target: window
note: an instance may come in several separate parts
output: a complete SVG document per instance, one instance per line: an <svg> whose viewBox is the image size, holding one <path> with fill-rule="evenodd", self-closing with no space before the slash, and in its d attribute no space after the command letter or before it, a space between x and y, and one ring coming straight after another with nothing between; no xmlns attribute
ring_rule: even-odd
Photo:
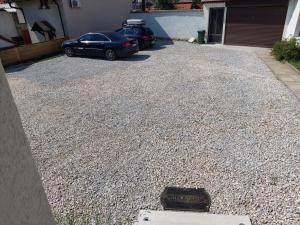
<svg viewBox="0 0 300 225"><path fill-rule="evenodd" d="M91 41L99 41L106 42L110 40L108 39L104 35L98 34L92 34Z"/></svg>
<svg viewBox="0 0 300 225"><path fill-rule="evenodd" d="M133 33L136 35L142 35L142 29L138 28L133 28Z"/></svg>
<svg viewBox="0 0 300 225"><path fill-rule="evenodd" d="M91 41L92 37L92 34L86 34L82 36L78 39L81 41Z"/></svg>
<svg viewBox="0 0 300 225"><path fill-rule="evenodd" d="M134 33L132 29L130 28L125 28L124 30L124 34L127 35L134 35Z"/></svg>
<svg viewBox="0 0 300 225"><path fill-rule="evenodd" d="M124 35L133 35L135 36L142 35L143 31L143 29L141 28L135 27L132 27L128 28L124 28Z"/></svg>
<svg viewBox="0 0 300 225"><path fill-rule="evenodd" d="M38 9L49 9L50 7L49 8L49 4L48 0L40 0L40 8Z"/></svg>
<svg viewBox="0 0 300 225"><path fill-rule="evenodd" d="M70 0L70 4L71 8L77 8L81 7L81 1L79 0Z"/></svg>

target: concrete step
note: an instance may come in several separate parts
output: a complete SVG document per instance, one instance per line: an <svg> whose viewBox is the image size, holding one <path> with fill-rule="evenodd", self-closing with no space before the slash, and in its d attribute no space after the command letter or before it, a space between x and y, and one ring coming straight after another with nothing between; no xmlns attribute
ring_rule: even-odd
<svg viewBox="0 0 300 225"><path fill-rule="evenodd" d="M138 221L133 224L136 225L251 225L250 217L246 216L224 215L211 214L207 213L186 212L168 211L161 211L141 210L138 217Z"/></svg>

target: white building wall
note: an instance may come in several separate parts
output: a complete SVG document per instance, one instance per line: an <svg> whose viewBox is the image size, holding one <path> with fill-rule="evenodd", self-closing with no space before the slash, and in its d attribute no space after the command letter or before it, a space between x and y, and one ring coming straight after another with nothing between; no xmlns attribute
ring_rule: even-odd
<svg viewBox="0 0 300 225"><path fill-rule="evenodd" d="M49 2L50 9L39 9L40 5L40 1L38 0L33 0L29 1L23 1L18 4L18 5L24 9L25 16L28 24L28 28L32 43L36 43L45 41L45 37L36 32L31 31L33 24L36 22L44 20L48 21L56 30L56 38L62 38L64 37L61 23L58 10L56 5L50 1Z"/></svg>
<svg viewBox="0 0 300 225"><path fill-rule="evenodd" d="M205 39L207 43L208 36L209 20L209 16L210 8L216 8L220 7L225 8L224 14L223 29L222 43L224 43L225 35L226 21L227 9L225 5L226 4L222 2L220 3L207 3L203 5L204 16L205 20L204 19L205 34Z"/></svg>
<svg viewBox="0 0 300 225"><path fill-rule="evenodd" d="M70 0L63 0L63 7L64 22L66 30L67 35L71 38L79 37L81 35L88 32L95 31L113 31L120 27L122 23L128 16L131 10L131 0L81 0L81 7L77 8L70 8Z"/></svg>
<svg viewBox="0 0 300 225"><path fill-rule="evenodd" d="M300 1L296 0L290 0L285 24L283 35L283 38L288 38L296 36L300 36L299 34L300 32Z"/></svg>
<svg viewBox="0 0 300 225"><path fill-rule="evenodd" d="M151 28L155 34L155 36L160 38L175 39L188 39L192 37L197 37L197 31L205 29L204 24L204 15L203 11L194 10L196 11L163 11L144 13L131 13L128 18L135 19L144 19L147 26Z"/></svg>
<svg viewBox="0 0 300 225"><path fill-rule="evenodd" d="M0 37L0 49L3 48L11 47L14 45L12 44L11 43L1 39Z"/></svg>
<svg viewBox="0 0 300 225"><path fill-rule="evenodd" d="M5 11L0 11L0 35L5 36L3 37L9 38L19 36L18 32L17 31L15 23L13 18L12 13L9 13Z"/></svg>

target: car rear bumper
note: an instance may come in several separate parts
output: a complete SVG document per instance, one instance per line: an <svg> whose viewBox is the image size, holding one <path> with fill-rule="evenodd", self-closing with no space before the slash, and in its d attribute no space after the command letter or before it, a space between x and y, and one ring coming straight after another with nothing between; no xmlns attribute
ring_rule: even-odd
<svg viewBox="0 0 300 225"><path fill-rule="evenodd" d="M120 58L129 56L138 52L139 50L139 48L137 44L135 47L127 48L119 49L121 50L117 51L117 56L120 57Z"/></svg>
<svg viewBox="0 0 300 225"><path fill-rule="evenodd" d="M143 40L141 44L141 48L147 48L152 46L155 45L156 41L156 39L151 39L149 40Z"/></svg>

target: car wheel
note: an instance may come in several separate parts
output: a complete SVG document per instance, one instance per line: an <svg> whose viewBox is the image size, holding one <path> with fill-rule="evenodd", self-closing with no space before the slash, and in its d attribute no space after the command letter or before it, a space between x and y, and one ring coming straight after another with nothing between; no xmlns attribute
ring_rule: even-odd
<svg viewBox="0 0 300 225"><path fill-rule="evenodd" d="M107 51L106 49L105 55L107 60L112 61L114 61L116 58L116 54L114 50L110 49L108 49Z"/></svg>
<svg viewBox="0 0 300 225"><path fill-rule="evenodd" d="M74 52L72 48L70 47L66 47L64 50L65 54L69 57L73 57L74 56Z"/></svg>

